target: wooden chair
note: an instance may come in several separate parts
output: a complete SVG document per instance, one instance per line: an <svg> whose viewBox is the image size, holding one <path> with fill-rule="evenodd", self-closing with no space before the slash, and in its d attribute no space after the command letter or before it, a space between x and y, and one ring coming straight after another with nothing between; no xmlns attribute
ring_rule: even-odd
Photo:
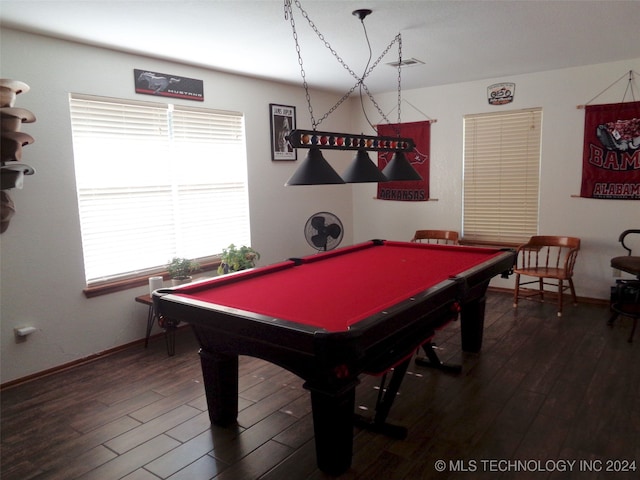
<svg viewBox="0 0 640 480"><path fill-rule="evenodd" d="M457 231L443 230L417 230L410 242L418 242L442 244L452 244L457 245L459 242L459 235Z"/></svg>
<svg viewBox="0 0 640 480"><path fill-rule="evenodd" d="M640 256L633 254L631 246L624 242L630 240L625 238L631 234L636 234L640 235L640 229L625 230L620 236L618 240L622 246L628 253L624 256L613 257L610 262L612 268L635 276L635 279L620 279L616 281L616 286L612 288L611 297L611 309L613 313L607 325L612 325L618 315L624 315L633 319L633 323L628 342L632 342L640 314Z"/></svg>
<svg viewBox="0 0 640 480"><path fill-rule="evenodd" d="M544 301L544 285L557 286L558 294L558 316L562 316L563 302L563 292L568 288L570 289L574 305L578 304L572 279L573 270L580 245L580 238L561 236L532 236L528 242L517 249L517 256L516 265L514 269L515 276L514 308L517 308L519 298L539 296L539 301ZM523 294L520 290L520 286L537 282L539 288L532 293ZM521 276L536 277L537 280L521 281Z"/></svg>

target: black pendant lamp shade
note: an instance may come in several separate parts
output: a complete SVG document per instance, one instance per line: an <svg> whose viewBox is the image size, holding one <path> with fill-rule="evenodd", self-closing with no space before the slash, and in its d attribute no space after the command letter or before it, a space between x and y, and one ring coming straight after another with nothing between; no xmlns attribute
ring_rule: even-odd
<svg viewBox="0 0 640 480"><path fill-rule="evenodd" d="M311 148L306 157L302 163L286 183L287 186L296 185L340 184L346 183L329 164L323 156L319 148Z"/></svg>
<svg viewBox="0 0 640 480"><path fill-rule="evenodd" d="M365 150L358 150L358 151L352 163L345 171L342 175L343 180L347 183L385 182L388 181L387 177L383 174L373 162Z"/></svg>
<svg viewBox="0 0 640 480"><path fill-rule="evenodd" d="M403 152L397 150L394 154L391 160L382 171L389 181L400 181L421 180L422 178L406 159Z"/></svg>

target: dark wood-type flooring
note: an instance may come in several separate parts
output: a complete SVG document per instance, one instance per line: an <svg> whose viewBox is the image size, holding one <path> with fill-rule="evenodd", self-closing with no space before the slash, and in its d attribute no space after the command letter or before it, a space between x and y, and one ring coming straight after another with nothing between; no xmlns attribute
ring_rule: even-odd
<svg viewBox="0 0 640 480"><path fill-rule="evenodd" d="M640 471L625 473L605 471L625 466L614 461L635 461L640 468L640 333L633 345L626 342L632 321L621 317L613 328L607 326L608 306L566 304L564 316L557 318L554 305L523 301L515 314L510 294L495 292L489 294L483 351L477 356L459 352L459 327L457 322L436 335L442 358L462 362L463 372L458 376L411 365L389 418L409 428L408 438L399 441L355 428L353 466L341 479L566 479L640 479ZM208 419L196 343L189 328L178 331L175 357L167 357L163 337L154 338L146 350L140 344L92 362L1 391L1 480L55 479L198 480L288 480L329 478L316 468L309 395L299 378L278 367L254 358L240 357L240 411L237 428L212 427ZM374 403L378 378L364 377L358 389L357 405L366 414ZM505 462L517 458L532 472L516 471ZM444 460L444 472L437 472L438 460Z"/></svg>

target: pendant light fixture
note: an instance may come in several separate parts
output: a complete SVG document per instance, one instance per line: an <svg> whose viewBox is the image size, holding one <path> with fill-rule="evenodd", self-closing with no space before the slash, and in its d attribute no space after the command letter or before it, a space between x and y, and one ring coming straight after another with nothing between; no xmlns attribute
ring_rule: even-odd
<svg viewBox="0 0 640 480"><path fill-rule="evenodd" d="M309 153L291 178L287 181L286 185L301 185L380 182L403 180L421 180L420 176L406 159L403 153L413 151L415 144L411 138L400 138L400 131L397 137L386 137L323 132L317 131L317 126L335 110L358 88L361 95L364 90L384 120L390 123L369 91L364 81L396 42L398 46L398 120L396 124L400 125L402 43L400 33L396 36L378 59L369 67L371 60L370 56L365 71L361 77L354 72L334 50L324 36L319 31L302 7L299 0L284 0L285 19L289 19L291 26L310 114L313 130L293 130L287 138L293 148L309 148ZM321 118L317 122L314 116L309 89L307 82L292 7L294 3L316 34L339 62L356 80L355 85ZM357 150L356 157L340 178L321 153L322 149L347 150ZM372 161L369 156L368 151L394 151L393 159L382 172ZM359 9L351 13L361 21L370 53L371 49L363 20L373 12L369 9Z"/></svg>
<svg viewBox="0 0 640 480"><path fill-rule="evenodd" d="M366 151L362 149L359 149L354 159L348 168L343 172L342 177L346 183L357 183L380 182L385 182L389 180L384 174L373 162Z"/></svg>
<svg viewBox="0 0 640 480"><path fill-rule="evenodd" d="M326 160L318 147L311 147L305 159L290 179L286 182L285 186L302 185L337 184L344 184L345 182Z"/></svg>
<svg viewBox="0 0 640 480"><path fill-rule="evenodd" d="M402 151L394 153L391 160L381 172L387 177L389 181L411 181L422 180L422 178L416 170L411 165Z"/></svg>

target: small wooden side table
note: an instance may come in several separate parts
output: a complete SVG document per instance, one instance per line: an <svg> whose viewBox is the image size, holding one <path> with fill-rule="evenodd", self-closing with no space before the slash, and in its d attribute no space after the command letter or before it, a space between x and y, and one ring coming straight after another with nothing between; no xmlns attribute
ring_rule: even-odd
<svg viewBox="0 0 640 480"><path fill-rule="evenodd" d="M145 342L145 348L147 348L151 332L154 322L157 317L154 308L152 299L150 294L146 294L135 297L135 301L144 304L148 306L148 312ZM176 322L169 322L163 325L161 325L159 320L159 325L164 329L165 335L165 339L168 356L173 356L175 353L175 331L178 325Z"/></svg>

